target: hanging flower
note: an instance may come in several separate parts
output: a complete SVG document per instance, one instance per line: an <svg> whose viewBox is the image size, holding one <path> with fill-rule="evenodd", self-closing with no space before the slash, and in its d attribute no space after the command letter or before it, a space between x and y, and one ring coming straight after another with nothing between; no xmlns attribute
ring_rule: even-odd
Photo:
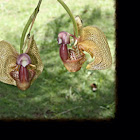
<svg viewBox="0 0 140 140"><path fill-rule="evenodd" d="M110 67L112 63L112 59L110 51L107 40L104 34L101 30L96 27L88 26L84 27L82 26L82 22L79 16L76 16L75 19L78 29L78 38L76 38L76 36L63 31L58 34L58 44L60 44L60 52L59 50L60 56L67 70L71 72L75 72L81 69L82 65L86 60L84 52L85 51L90 54L91 57L94 58L93 62L89 63L86 68L89 70L98 70L105 69ZM75 42L73 46L71 47L74 49L68 49L66 45L70 43L70 36L74 38Z"/></svg>
<svg viewBox="0 0 140 140"><path fill-rule="evenodd" d="M21 54L18 54L15 48L9 43L5 41L0 41L0 81L5 83L8 84L16 86L21 90L25 90L28 89L35 79L39 78L38 77L41 73L43 69L43 64L40 57L36 43L33 36L30 37L28 44L28 48L26 52Z"/></svg>

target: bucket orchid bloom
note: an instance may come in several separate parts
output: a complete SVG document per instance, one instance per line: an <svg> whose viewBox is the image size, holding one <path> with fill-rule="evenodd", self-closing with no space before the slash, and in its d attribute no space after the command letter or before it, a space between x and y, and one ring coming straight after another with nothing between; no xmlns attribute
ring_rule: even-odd
<svg viewBox="0 0 140 140"><path fill-rule="evenodd" d="M110 67L112 63L112 59L111 54L107 40L104 34L101 30L96 27L89 26L83 27L82 22L82 21L79 16L76 16L75 19L78 29L78 33L79 37L77 38L73 35L63 31L58 34L58 44L60 44L60 52L59 50L60 56L67 70L71 72L75 72L81 69L82 65L86 60L84 52L85 51L90 54L91 57L94 58L93 62L89 63L86 68L89 70L97 70L106 69ZM67 48L67 44L71 43L70 42L70 36L74 38L75 42L73 46L72 45L73 50Z"/></svg>
<svg viewBox="0 0 140 140"><path fill-rule="evenodd" d="M36 17L39 11L40 5L42 1L43 0L39 0L37 6L30 17L29 18L26 24L22 33L20 44L20 55L13 46L9 43L5 41L0 41L0 81L5 83L8 84L16 86L21 90L25 90L28 89L35 79L39 78L38 77L41 73L43 69L43 64L40 57L36 43L33 36L30 37L30 33L34 23ZM23 51L26 46L27 44L27 48L25 52L23 52ZM30 27L28 35L27 32L29 27ZM26 39L25 39L26 33L27 35Z"/></svg>
<svg viewBox="0 0 140 140"><path fill-rule="evenodd" d="M0 81L5 83L8 84L16 86L21 90L25 90L28 89L35 79L39 78L38 77L41 73L43 69L43 64L40 57L36 43L33 36L31 36L28 42L28 48L25 53L19 54L18 53L14 47L9 43L5 41L0 41Z"/></svg>

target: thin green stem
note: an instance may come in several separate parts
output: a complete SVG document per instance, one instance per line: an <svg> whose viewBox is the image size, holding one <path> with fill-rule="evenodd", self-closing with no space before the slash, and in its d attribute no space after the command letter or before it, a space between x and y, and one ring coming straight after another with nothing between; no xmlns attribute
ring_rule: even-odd
<svg viewBox="0 0 140 140"><path fill-rule="evenodd" d="M40 5L42 1L43 0L39 0L38 4L34 11L28 20L23 30L20 43L20 54L24 53L23 52L23 48L22 50L24 44L25 36L27 32L29 27L36 17L39 11Z"/></svg>
<svg viewBox="0 0 140 140"><path fill-rule="evenodd" d="M72 13L68 7L62 0L58 0L58 2L62 5L69 15L73 23L75 34L76 37L78 37L78 28L74 17Z"/></svg>

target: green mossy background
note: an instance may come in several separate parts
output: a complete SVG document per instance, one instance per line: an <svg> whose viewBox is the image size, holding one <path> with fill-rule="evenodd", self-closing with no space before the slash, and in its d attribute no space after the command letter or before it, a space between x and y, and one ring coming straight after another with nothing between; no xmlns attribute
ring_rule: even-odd
<svg viewBox="0 0 140 140"><path fill-rule="evenodd" d="M90 71L86 70L86 66L91 60L89 55L86 56L89 58L82 67L80 71L73 73L68 72L64 66L59 56L59 47L57 43L57 36L60 31L66 31L73 34L73 25L68 15L61 5L55 0L43 0L32 31L33 34L40 52L41 57L44 64L44 69L42 73L39 77L27 91L20 91L17 87L0 82L0 119L106 119L115 117L115 107L116 103L115 86L115 1L111 0L64 0L74 15L80 15L83 21L84 26L91 25L99 27L105 34L107 38L111 51L113 62L111 68L104 70L100 70ZM30 0L26 1L20 0L0 0L0 40L4 40L10 42L19 52L20 39L23 29L29 17L35 8L39 0ZM90 86L93 83L97 84L97 91L93 92Z"/></svg>

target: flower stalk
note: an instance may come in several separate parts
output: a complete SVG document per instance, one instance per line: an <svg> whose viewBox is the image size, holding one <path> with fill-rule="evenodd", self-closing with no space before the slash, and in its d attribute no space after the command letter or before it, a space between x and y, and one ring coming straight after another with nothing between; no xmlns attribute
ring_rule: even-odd
<svg viewBox="0 0 140 140"><path fill-rule="evenodd" d="M75 34L76 38L78 38L78 28L74 17L72 13L68 7L62 0L58 0L58 2L62 5L69 15L73 23Z"/></svg>
<svg viewBox="0 0 140 140"><path fill-rule="evenodd" d="M23 52L23 48L25 37L29 27L30 27L30 29L28 35L30 35L30 32L32 28L36 17L39 11L39 10L42 0L39 0L38 4L34 11L28 20L23 30L20 43L20 54L24 53ZM30 26L31 24L31 28Z"/></svg>

